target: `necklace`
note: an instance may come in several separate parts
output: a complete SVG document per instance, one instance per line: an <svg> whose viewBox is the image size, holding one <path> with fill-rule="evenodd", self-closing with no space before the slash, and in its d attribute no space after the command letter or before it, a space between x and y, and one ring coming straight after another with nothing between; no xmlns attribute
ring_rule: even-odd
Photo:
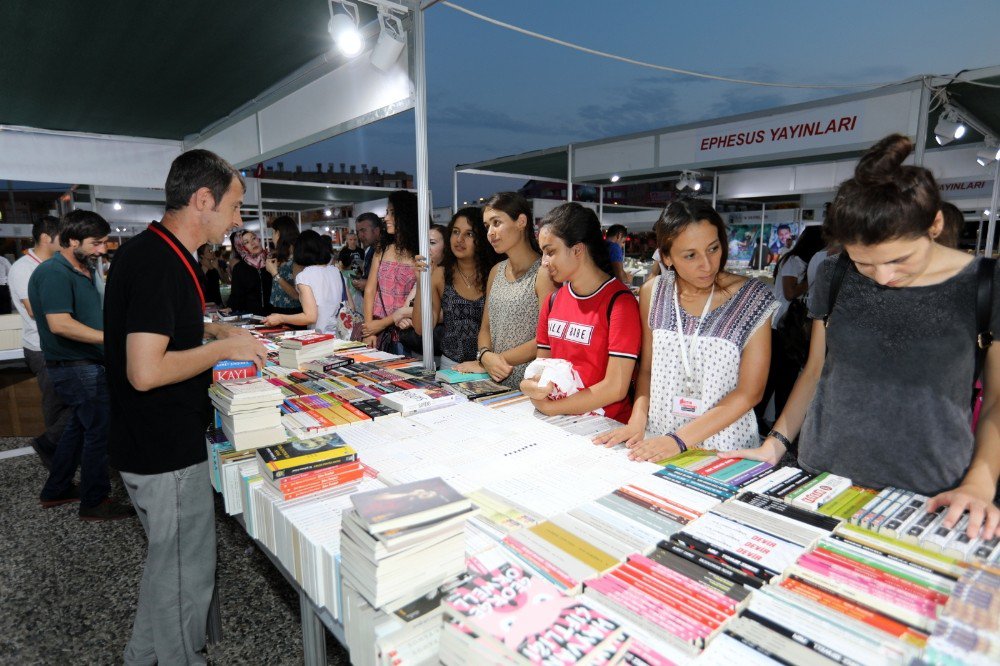
<svg viewBox="0 0 1000 666"><path fill-rule="evenodd" d="M467 285L469 289L474 289L473 284L462 270L456 263L455 268L460 274Z"/></svg>

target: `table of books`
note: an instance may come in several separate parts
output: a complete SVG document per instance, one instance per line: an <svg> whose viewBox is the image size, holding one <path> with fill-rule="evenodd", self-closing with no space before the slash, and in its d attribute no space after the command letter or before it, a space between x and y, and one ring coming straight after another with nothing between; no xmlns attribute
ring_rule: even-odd
<svg viewBox="0 0 1000 666"><path fill-rule="evenodd" d="M926 512L926 497L899 489L867 490L840 477L691 451L659 464L630 462L622 449L593 446L591 437L613 425L601 416L541 418L526 401L510 394L480 401L443 400L413 366L366 351L341 349L324 363L325 372L266 368L269 383L282 391L282 421L292 434L312 416L302 407L342 399L344 404L375 399L371 391L428 391L433 397L407 413L366 409L355 421L325 424L320 431L357 454L338 463L360 467L359 478L309 492L269 480L263 453L234 450L226 432L212 431L208 439L213 485L223 496L226 512L236 517L301 594L306 663L324 663L322 625L348 647L353 664L479 663L776 664L1000 664L1000 542L967 538L964 520L949 530L942 525L943 512ZM458 563L442 554L455 542L451 530L395 548L357 520L354 498L439 481L469 498L477 509L463 522ZM385 404L407 405L399 396Z"/></svg>

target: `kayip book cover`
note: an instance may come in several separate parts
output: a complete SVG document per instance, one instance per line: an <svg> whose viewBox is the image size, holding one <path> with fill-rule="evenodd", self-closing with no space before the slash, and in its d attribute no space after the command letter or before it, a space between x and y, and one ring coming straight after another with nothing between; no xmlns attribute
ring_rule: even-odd
<svg viewBox="0 0 1000 666"><path fill-rule="evenodd" d="M223 360L214 365L212 371L212 381L217 382L226 380L241 379L260 376L260 372L253 361L245 361Z"/></svg>
<svg viewBox="0 0 1000 666"><path fill-rule="evenodd" d="M471 504L469 500L455 490L440 478L436 477L411 483L394 486L381 490L353 495L351 498L360 519L370 527L387 523L401 523L416 524L455 513Z"/></svg>

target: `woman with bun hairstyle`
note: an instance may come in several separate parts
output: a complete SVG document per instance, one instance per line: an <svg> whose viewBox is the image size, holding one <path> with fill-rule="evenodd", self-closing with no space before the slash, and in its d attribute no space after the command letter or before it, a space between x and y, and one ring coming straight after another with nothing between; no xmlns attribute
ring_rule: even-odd
<svg viewBox="0 0 1000 666"><path fill-rule="evenodd" d="M982 260L936 243L944 224L938 187L929 170L902 164L914 148L909 138L892 134L863 155L852 178L841 184L823 228L828 239L843 246L845 272L830 310L831 294L837 258L825 260L812 287L809 309L813 322L809 359L773 429L759 449L726 454L778 462L791 439L799 438L798 465L809 472L827 471L850 478L855 484L875 488L894 486L933 497L928 509L950 505L943 524L950 528L968 511L967 535L988 538L999 534L1000 510L993 503L1000 467L1000 351L994 344L985 360L983 407L975 434L971 430L971 402L977 340L976 315L977 276ZM990 329L1000 332L1000 286L994 273Z"/></svg>
<svg viewBox="0 0 1000 666"><path fill-rule="evenodd" d="M478 337L477 360L460 364L455 368L461 372L488 372L493 380L515 389L519 387L527 364L537 356L535 334L540 306L555 287L546 271L540 271L541 254L534 231L532 206L524 197L515 192L501 192L492 196L483 207L483 217L488 239L496 253L507 256L490 271L486 286L487 300Z"/></svg>
<svg viewBox="0 0 1000 666"><path fill-rule="evenodd" d="M542 267L554 282L563 284L542 303L536 333L538 358L558 358L570 361L585 387L578 392L559 400L548 399L553 386L528 379L521 380L520 388L540 412L547 415L582 414L602 409L607 417L627 423L632 407L628 392L641 344L641 332L638 303L626 285L612 275L613 267L596 212L577 203L567 203L553 209L541 222L539 241L542 252Z"/></svg>
<svg viewBox="0 0 1000 666"><path fill-rule="evenodd" d="M705 202L692 200L670 203L657 221L657 240L666 271L643 286L640 292L642 344L635 402L628 425L595 438L595 443L611 446L624 442L632 459L657 462L693 447L719 451L759 446L760 438L753 408L760 401L766 382L770 358L771 336L770 319L778 305L771 290L764 282L725 272L729 244L725 224L715 209Z"/></svg>

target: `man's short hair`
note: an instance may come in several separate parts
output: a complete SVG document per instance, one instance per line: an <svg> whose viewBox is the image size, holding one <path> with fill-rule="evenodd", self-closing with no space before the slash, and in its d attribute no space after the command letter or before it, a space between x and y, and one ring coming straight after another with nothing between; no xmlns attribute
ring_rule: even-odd
<svg viewBox="0 0 1000 666"><path fill-rule="evenodd" d="M370 212L366 212L359 215L356 219L355 223L356 225L363 222L370 222L375 229L379 228L381 221L378 215L374 213Z"/></svg>
<svg viewBox="0 0 1000 666"><path fill-rule="evenodd" d="M614 224L608 228L606 233L606 237L610 239L619 235L627 235L627 229L624 225L618 224Z"/></svg>
<svg viewBox="0 0 1000 666"><path fill-rule="evenodd" d="M54 239L59 234L60 222L59 218L47 214L37 221L32 226L32 237L35 245L39 245L43 233Z"/></svg>
<svg viewBox="0 0 1000 666"><path fill-rule="evenodd" d="M110 225L104 218L95 212L86 210L73 210L63 217L58 230L60 245L65 248L70 247L70 241L75 240L82 243L86 238L104 238L110 234Z"/></svg>
<svg viewBox="0 0 1000 666"><path fill-rule="evenodd" d="M245 191L245 182L240 172L225 160L214 153L201 149L185 151L173 161L165 185L166 211L181 210L189 204L191 196L202 187L207 187L210 191L217 207L230 186L234 177L238 180Z"/></svg>

